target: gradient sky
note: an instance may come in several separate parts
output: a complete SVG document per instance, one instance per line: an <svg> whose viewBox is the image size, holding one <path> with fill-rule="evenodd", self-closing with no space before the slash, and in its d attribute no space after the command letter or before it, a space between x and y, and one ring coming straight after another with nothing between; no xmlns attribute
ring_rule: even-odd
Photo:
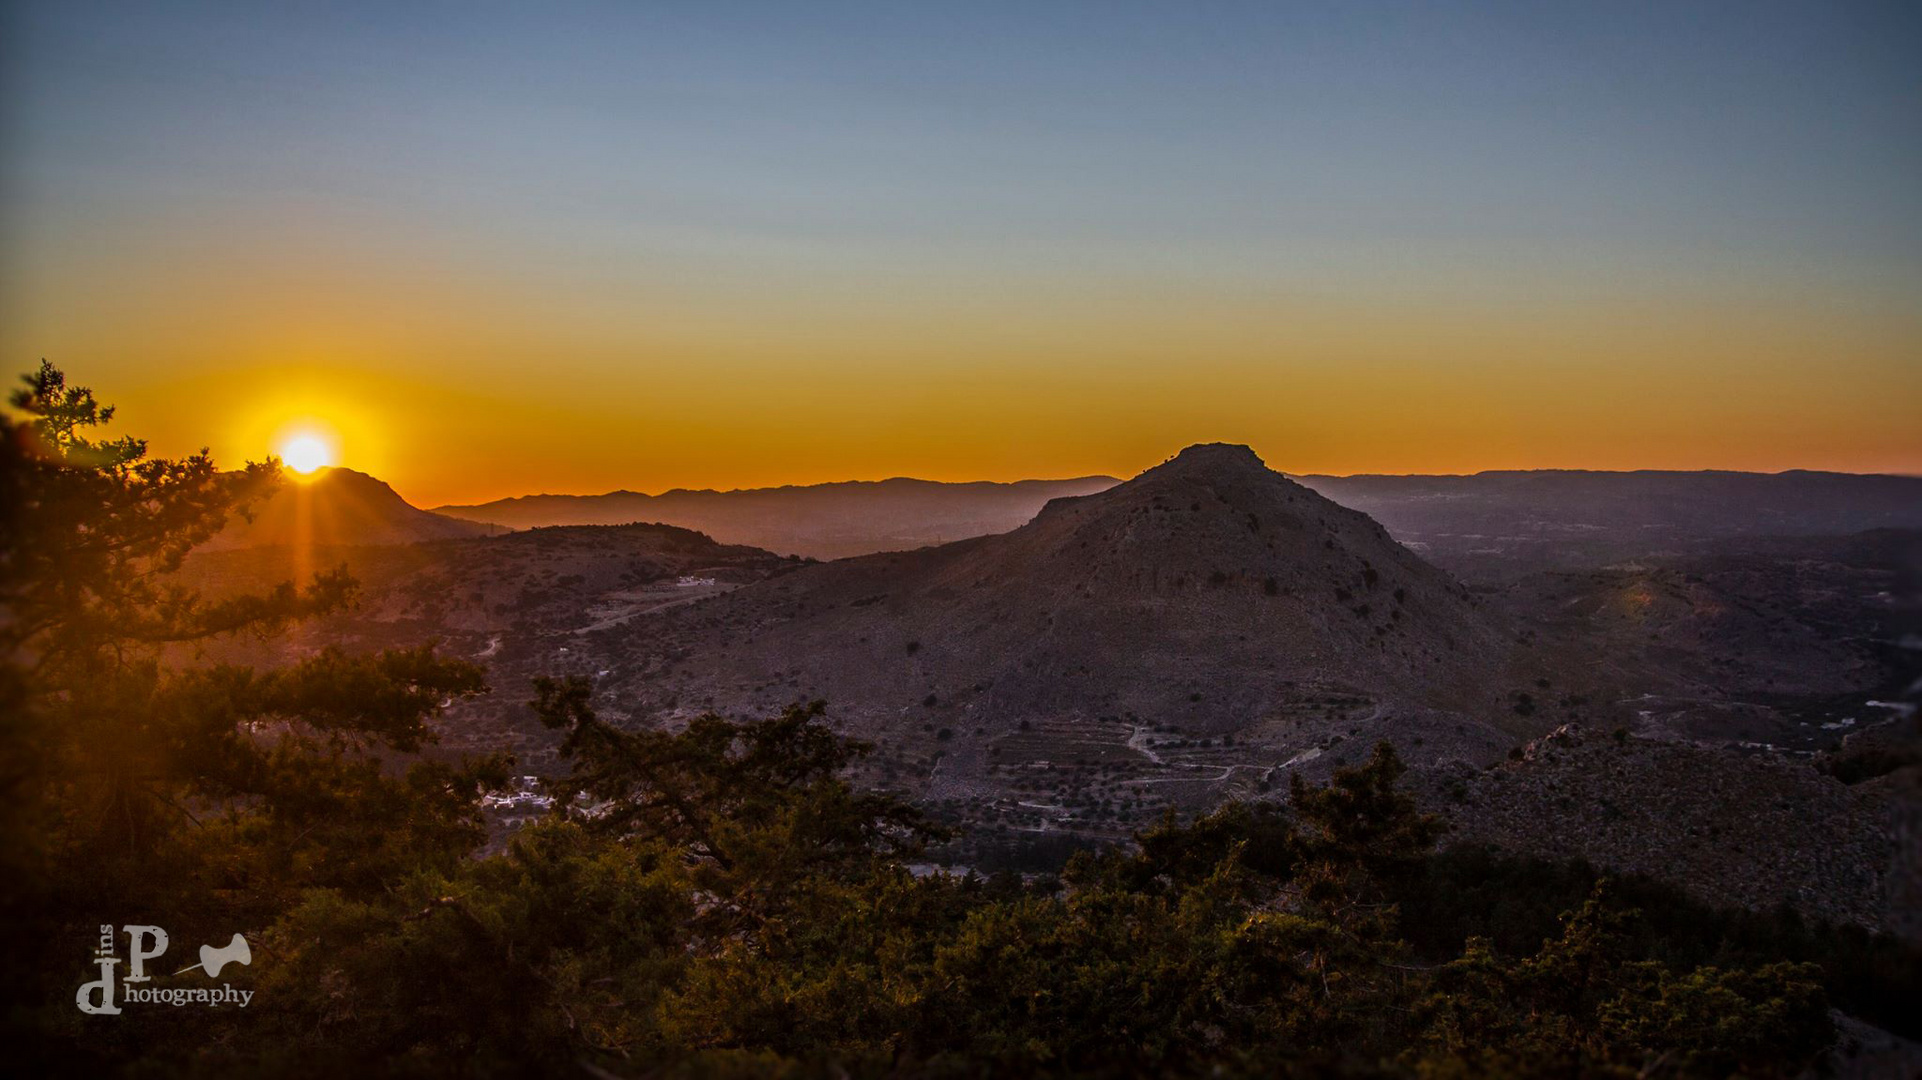
<svg viewBox="0 0 1922 1080"><path fill-rule="evenodd" d="M268 452L277 433L310 418L331 427L345 457L423 505L537 491L727 487L909 474L947 480L1135 472L1198 440L1244 441L1287 472L1455 472L1519 466L1922 469L1922 4L1360 4L93 4L7 5L0 42L0 345L17 371L46 356L121 405L121 419L165 453L209 444L229 464Z"/></svg>

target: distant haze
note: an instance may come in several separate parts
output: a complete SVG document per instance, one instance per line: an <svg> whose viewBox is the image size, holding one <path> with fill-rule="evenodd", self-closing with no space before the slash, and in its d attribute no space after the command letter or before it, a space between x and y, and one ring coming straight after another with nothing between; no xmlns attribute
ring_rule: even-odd
<svg viewBox="0 0 1922 1080"><path fill-rule="evenodd" d="M1342 506L1369 514L1422 556L1468 578L1507 577L1542 568L1592 566L1730 537L1834 535L1877 529L1922 529L1922 478L1807 472L1772 474L1701 471L1608 472L1543 470L1454 476L1297 476L1295 480ZM1119 482L1110 476L953 485L908 478L721 492L674 490L651 496L623 490L595 496L538 495L433 509L448 517L512 528L654 522L702 531L723 542L824 559L916 548L1012 530L1030 521L1051 499L1103 492Z"/></svg>
<svg viewBox="0 0 1922 1080"><path fill-rule="evenodd" d="M444 506L436 512L453 517L515 528L562 525L600 525L659 522L702 531L726 543L746 544L785 554L828 559L888 550L905 550L1011 530L1029 522L1051 499L1097 493L1119 482L1112 477L1085 477L1067 480L1032 480L1006 484L985 483L945 484L907 478L727 492L674 490L653 496L624 491L588 497L537 495L472 506Z"/></svg>

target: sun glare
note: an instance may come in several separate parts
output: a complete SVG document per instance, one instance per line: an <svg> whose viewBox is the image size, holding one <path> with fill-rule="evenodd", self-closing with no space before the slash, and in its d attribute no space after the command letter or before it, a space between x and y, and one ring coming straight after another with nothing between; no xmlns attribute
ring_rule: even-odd
<svg viewBox="0 0 1922 1080"><path fill-rule="evenodd" d="M309 475L332 463L332 451L325 441L313 434L302 434L289 439L280 447L280 456L285 466L298 474Z"/></svg>

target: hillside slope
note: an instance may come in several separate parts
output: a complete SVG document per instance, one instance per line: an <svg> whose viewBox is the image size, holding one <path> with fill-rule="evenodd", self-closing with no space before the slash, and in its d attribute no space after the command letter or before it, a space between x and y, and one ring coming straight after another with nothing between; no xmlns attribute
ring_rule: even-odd
<svg viewBox="0 0 1922 1080"><path fill-rule="evenodd" d="M1012 532L921 550L809 566L709 601L625 624L594 645L611 673L602 686L609 705L672 717L701 709L755 713L802 697L826 697L838 719L882 742L896 781L958 796L1008 789L1016 772L1037 762L1043 773L1078 755L1157 776L1112 777L1115 784L1154 781L1158 797L1201 798L1242 781L1258 782L1289 760L1312 761L1339 743L1386 729L1426 733L1427 753L1488 760L1540 725L1503 709L1515 647L1492 626L1462 586L1388 538L1379 525L1272 472L1245 446L1200 445L1112 490L1050 503L1032 522ZM1061 778L1081 798L1101 798L1100 789ZM1226 760L1196 751L1236 747ZM1478 709L1514 731L1468 715Z"/></svg>
<svg viewBox="0 0 1922 1080"><path fill-rule="evenodd" d="M543 675L597 675L607 666L587 644L636 617L696 602L800 565L759 549L718 544L702 534L662 525L539 528L496 536L405 544L313 547L266 546L194 551L176 576L176 582L212 597L257 593L317 571L343 566L360 584L357 602L350 610L298 624L271 641L244 635L221 639L208 649L220 661L259 665L278 663L329 646L356 652L437 642L442 653L484 664L494 693L454 705L441 723L446 751L515 749L529 768L551 767L553 740L526 707L531 680Z"/></svg>
<svg viewBox="0 0 1922 1080"><path fill-rule="evenodd" d="M382 480L354 470L336 467L322 470L310 478L288 478L273 495L253 508L251 520L236 518L205 546L207 550L275 546L351 546L403 544L486 535L501 531L498 527L446 517L412 506Z"/></svg>

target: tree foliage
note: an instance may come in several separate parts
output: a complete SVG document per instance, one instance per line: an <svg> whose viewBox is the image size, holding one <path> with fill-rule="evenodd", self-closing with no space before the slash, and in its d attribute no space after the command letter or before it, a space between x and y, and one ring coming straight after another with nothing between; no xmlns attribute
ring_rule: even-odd
<svg viewBox="0 0 1922 1080"><path fill-rule="evenodd" d="M341 571L253 596L207 601L171 577L186 556L279 483L276 461L222 473L205 452L181 459L150 458L142 440L100 436L114 411L45 363L10 398L14 413L0 418L0 483L7 509L0 521L0 693L5 693L3 799L7 945L28 976L10 1020L38 1035L72 1033L74 950L101 924L162 920L181 932L226 932L264 927L305 889L330 886L374 887L424 865L452 865L480 839L475 788L500 776L501 762L481 760L461 768L420 764L396 776L381 755L414 750L434 738L428 722L444 700L484 689L480 670L424 648L361 656L328 650L268 672L198 663L196 647L227 634L273 634L295 620L353 603L355 584ZM146 1037L130 1022L101 1033L105 1045Z"/></svg>
<svg viewBox="0 0 1922 1080"><path fill-rule="evenodd" d="M275 927L278 1042L332 1069L342 1053L391 1055L465 1073L564 1073L577 1064L612 1075L1436 1075L1793 1075L1817 1061L1832 1035L1818 969L1793 963L1679 969L1645 957L1626 931L1637 919L1603 884L1532 951L1508 955L1475 938L1453 959L1427 962L1402 941L1393 879L1429 858L1437 827L1393 783L1403 767L1388 746L1324 786L1298 785L1291 808L1232 804L1188 824L1169 820L1140 834L1133 848L1077 856L1058 883L1039 885L905 870L902 825L913 812L878 795L857 799L835 772L860 747L837 740L812 706L754 723L702 717L677 734L597 731L586 684L547 683L536 705L567 728L580 799L514 837L505 856L469 861L379 898L318 893Z"/></svg>

